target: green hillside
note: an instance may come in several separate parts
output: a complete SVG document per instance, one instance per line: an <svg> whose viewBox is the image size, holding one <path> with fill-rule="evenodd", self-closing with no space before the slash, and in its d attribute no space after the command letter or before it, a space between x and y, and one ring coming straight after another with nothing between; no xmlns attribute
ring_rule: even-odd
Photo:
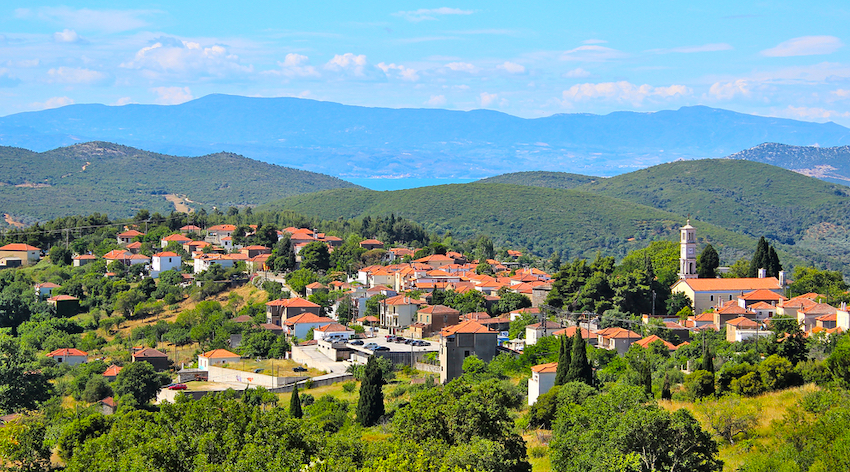
<svg viewBox="0 0 850 472"><path fill-rule="evenodd" d="M561 172L541 171L526 171L528 172L507 173L479 180L480 183L501 183L519 185L540 187L558 189L572 189L598 180L601 178L577 174Z"/></svg>
<svg viewBox="0 0 850 472"><path fill-rule="evenodd" d="M73 214L106 213L114 217L130 216L140 209L167 212L176 209L175 201L184 211L188 209L253 205L269 202L286 196L335 188L360 188L353 184L330 176L265 163L229 153L220 153L197 157L179 157L153 153L109 143L91 142L39 153L18 148L0 147L0 160L4 164L0 169L0 214L9 214L15 221L27 223Z"/></svg>
<svg viewBox="0 0 850 472"><path fill-rule="evenodd" d="M343 189L290 197L261 207L256 210L291 210L325 219L349 218L367 215L387 215L391 213L417 221L429 230L447 232L461 238L483 234L491 236L497 244L524 248L541 255L548 255L557 250L561 252L564 259L575 257L594 257L596 252L621 257L631 250L648 245L652 239L676 239L678 229L684 222L684 217L627 201L575 190L563 190L500 184L471 183L427 187L405 190L383 192ZM754 251L756 240L750 237L734 233L710 224L695 222L701 237L721 248L721 252L730 259Z"/></svg>

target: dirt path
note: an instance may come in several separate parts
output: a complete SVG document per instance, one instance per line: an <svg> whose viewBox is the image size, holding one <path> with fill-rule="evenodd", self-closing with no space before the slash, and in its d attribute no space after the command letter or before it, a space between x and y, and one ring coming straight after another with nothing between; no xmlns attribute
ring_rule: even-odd
<svg viewBox="0 0 850 472"><path fill-rule="evenodd" d="M26 226L24 223L14 220L14 219L10 214L6 213L4 215L4 219L6 223L17 228L23 228Z"/></svg>
<svg viewBox="0 0 850 472"><path fill-rule="evenodd" d="M165 196L166 200L174 204L176 212L189 213L195 212L192 208L188 206L187 202L192 202L188 198L184 196L180 196L176 194L167 194Z"/></svg>

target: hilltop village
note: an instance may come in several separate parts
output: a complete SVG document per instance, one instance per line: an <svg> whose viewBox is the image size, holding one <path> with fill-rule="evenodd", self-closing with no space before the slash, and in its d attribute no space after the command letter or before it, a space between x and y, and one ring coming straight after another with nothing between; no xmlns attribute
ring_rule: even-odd
<svg viewBox="0 0 850 472"><path fill-rule="evenodd" d="M19 353L17 393L25 397L2 399L2 423L24 425L33 411L61 397L104 416L193 400L204 409L235 395L260 405L290 399L289 413L311 411L315 391L340 392L324 399L323 407L340 409L332 433L351 423L347 402L357 400L355 422L365 427L389 421L401 428L417 408L426 408L417 395L442 384L449 388L497 388L499 404L501 423L514 414L525 431L551 431L566 388L609 389L616 385L635 389L632 394L665 400L692 401L731 395L749 397L798 386L841 381L841 371L830 363L850 326L841 275L811 268L795 269L795 281L782 269L774 250L762 239L745 275L720 266L713 248L700 242L690 222L681 227L679 241L658 241L615 264L613 257L570 261L536 259L514 248L496 249L486 237L457 248L411 229L405 237L391 231L403 220L360 221L360 228L388 226L371 234L323 232L310 227L223 223L201 226L182 218L153 225L149 220L93 225L99 230L59 230L50 248L14 241L0 247L0 259L6 351ZM88 441L65 420L50 418L77 439L43 444L62 456L42 464L84 466L94 456L72 455ZM552 463L571 464L557 440L521 438L506 422L489 441L532 441L552 450ZM508 470L527 470L529 460L524 443L521 451L489 452ZM694 470L719 470L716 441L704 430L698 441L710 443ZM381 410L371 417L361 410L370 381L379 385ZM713 424L708 428L726 442L750 434L758 418L731 432ZM92 437L118 430L109 421L100 419ZM36 241L38 233L21 231L6 237ZM104 445L92 446L89 454L104 454ZM397 401L384 407L384 394ZM684 422L700 428L692 415ZM653 448L673 447L667 441Z"/></svg>

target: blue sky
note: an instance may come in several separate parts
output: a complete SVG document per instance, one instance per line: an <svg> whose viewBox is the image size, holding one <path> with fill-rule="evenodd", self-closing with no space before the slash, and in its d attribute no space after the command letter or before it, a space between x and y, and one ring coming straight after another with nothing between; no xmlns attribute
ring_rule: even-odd
<svg viewBox="0 0 850 472"><path fill-rule="evenodd" d="M0 115L77 103L148 103L175 104L216 92L252 96L296 96L358 105L391 107L488 108L528 118L559 113L606 113L618 110L652 111L699 104L750 113L850 125L850 3L833 1L595 2L372 2L301 2L259 1L149 2L137 1L82 1L62 3L6 2L0 9Z"/></svg>

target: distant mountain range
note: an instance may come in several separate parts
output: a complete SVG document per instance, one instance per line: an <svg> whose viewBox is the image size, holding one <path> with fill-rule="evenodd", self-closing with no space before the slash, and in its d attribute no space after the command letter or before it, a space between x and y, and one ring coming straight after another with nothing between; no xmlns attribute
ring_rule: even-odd
<svg viewBox="0 0 850 472"><path fill-rule="evenodd" d="M292 195L335 188L361 188L353 184L330 176L265 163L229 153L219 153L193 158L164 155L105 142L91 142L39 153L18 148L0 146L0 216L6 215L0 226L41 221L55 217L101 212L113 217L131 216L141 209L166 213L176 209L182 211L204 207L210 212L214 206L225 210L230 206L256 205Z"/></svg>
<svg viewBox="0 0 850 472"><path fill-rule="evenodd" d="M597 250L604 255L622 256L629 250L644 246L654 239L676 239L678 228L689 214L697 228L701 244L710 242L719 249L724 263L731 263L742 257L751 257L758 237L765 236L775 242L787 266L804 262L847 272L850 261L850 243L845 236L850 229L850 189L766 164L727 159L705 159L664 164L610 178L589 177L574 174L546 172L525 172L494 177L470 184L446 185L388 192L342 189L292 197L260 207L268 209L286 209L327 218L395 214L413 219L431 229L465 238L479 234L489 234L498 244L526 248L543 256L559 250L564 257L593 257Z"/></svg>
<svg viewBox="0 0 850 472"><path fill-rule="evenodd" d="M813 177L850 186L850 146L830 147L806 146L797 146L774 143L765 143L761 145L727 156L732 159L740 159L766 163L795 171Z"/></svg>
<svg viewBox="0 0 850 472"><path fill-rule="evenodd" d="M167 154L196 156L222 151L236 152L258 160L343 177L412 177L475 178L532 169L608 176L679 159L721 157L767 142L780 142L792 145L850 146L850 130L833 123L822 124L756 116L699 106L649 113L617 112L606 115L560 114L538 119L525 119L489 110L455 111L436 109L394 109L361 107L294 98L256 98L222 95L211 95L179 105L170 106L150 105L73 105L44 111L21 113L0 118L0 144L42 151L86 141L108 141Z"/></svg>

